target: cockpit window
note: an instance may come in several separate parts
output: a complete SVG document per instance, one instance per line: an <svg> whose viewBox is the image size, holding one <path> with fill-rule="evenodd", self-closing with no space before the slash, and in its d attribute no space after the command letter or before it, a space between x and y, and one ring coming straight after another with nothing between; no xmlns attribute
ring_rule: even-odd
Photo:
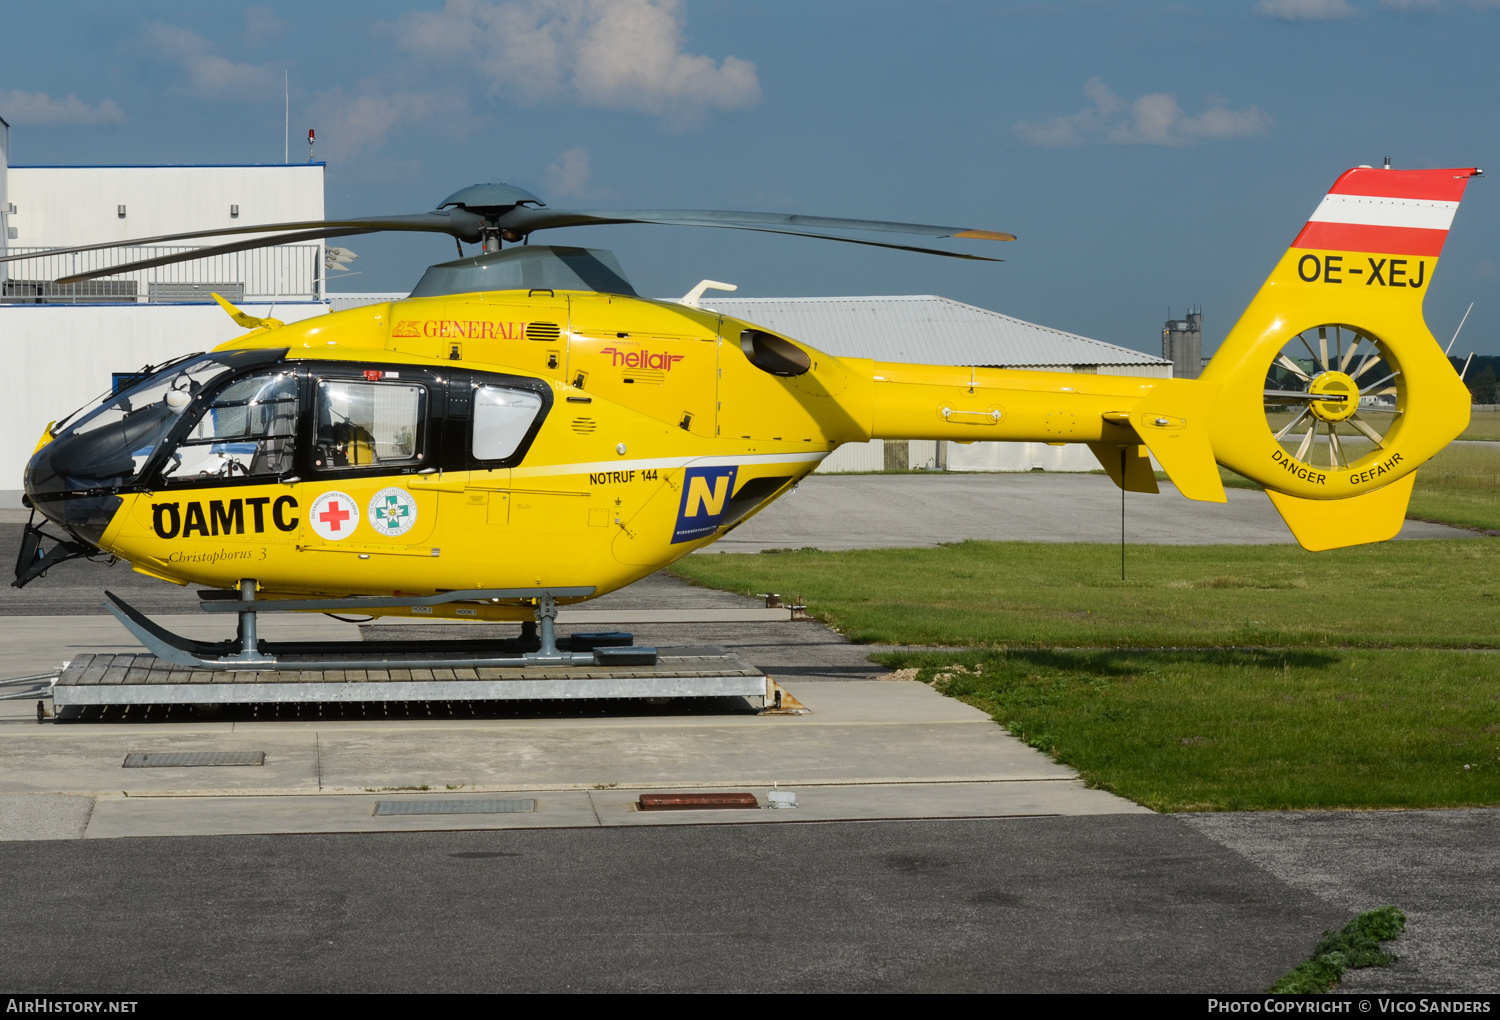
<svg viewBox="0 0 1500 1020"><path fill-rule="evenodd" d="M497 386L479 386L474 393L472 455L477 461L503 460L512 456L531 428L542 407L542 398L534 392Z"/></svg>
<svg viewBox="0 0 1500 1020"><path fill-rule="evenodd" d="M399 383L322 380L318 382L317 427L313 465L320 469L372 468L413 463L421 459L421 431L425 416L426 390L424 386Z"/></svg>
<svg viewBox="0 0 1500 1020"><path fill-rule="evenodd" d="M291 473L298 412L297 377L290 371L257 374L233 381L212 397L161 470L168 483L276 476Z"/></svg>

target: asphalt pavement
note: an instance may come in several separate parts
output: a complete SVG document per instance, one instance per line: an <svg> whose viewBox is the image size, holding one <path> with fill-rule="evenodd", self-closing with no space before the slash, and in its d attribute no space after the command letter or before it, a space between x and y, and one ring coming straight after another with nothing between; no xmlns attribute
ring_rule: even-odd
<svg viewBox="0 0 1500 1020"><path fill-rule="evenodd" d="M700 553L751 552L764 549L814 547L827 550L928 546L971 539L1002 541L1119 543L1121 532L1121 491L1103 474L998 473L994 474L916 473L884 475L811 475L798 487ZM1279 544L1295 541L1264 491L1229 488L1223 504L1187 500L1170 483L1160 482L1160 494L1127 493L1125 500L1125 541L1132 544ZM1408 520L1399 538L1477 539L1477 532Z"/></svg>
<svg viewBox="0 0 1500 1020"><path fill-rule="evenodd" d="M1137 815L1106 818L703 826L633 829L128 839L1 844L0 986L28 992L269 991L373 992L686 991L876 992L881 991L1260 991L1303 957L1322 928L1344 921L1343 910L1282 882L1173 818Z"/></svg>
<svg viewBox="0 0 1500 1020"><path fill-rule="evenodd" d="M1230 812L1179 816L1185 824L1238 853L1292 888L1311 893L1351 915L1385 904L1395 904L1408 915L1407 933L1388 947L1400 959L1390 968L1350 971L1341 987L1347 992L1450 993L1500 993L1500 831L1500 810L1492 809L1416 811Z"/></svg>

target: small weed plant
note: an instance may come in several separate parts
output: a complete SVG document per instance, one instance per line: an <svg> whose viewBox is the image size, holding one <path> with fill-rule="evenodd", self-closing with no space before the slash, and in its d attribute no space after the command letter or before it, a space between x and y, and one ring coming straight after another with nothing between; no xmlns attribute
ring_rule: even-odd
<svg viewBox="0 0 1500 1020"><path fill-rule="evenodd" d="M1359 915L1338 931L1327 930L1309 959L1300 964L1270 987L1269 992L1287 994L1319 994L1327 992L1339 984L1347 969L1388 966L1398 958L1383 949L1381 943L1394 939L1405 931L1406 918L1403 912L1390 904Z"/></svg>

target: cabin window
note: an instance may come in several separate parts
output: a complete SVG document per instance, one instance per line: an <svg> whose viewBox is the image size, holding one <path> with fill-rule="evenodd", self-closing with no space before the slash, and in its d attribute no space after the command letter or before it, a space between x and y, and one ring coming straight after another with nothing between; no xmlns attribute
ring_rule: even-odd
<svg viewBox="0 0 1500 1020"><path fill-rule="evenodd" d="M526 436L542 407L542 398L534 392L495 386L479 386L474 393L472 454L475 459L484 461L503 460L513 455Z"/></svg>
<svg viewBox="0 0 1500 1020"><path fill-rule="evenodd" d="M420 459L419 434L425 414L426 390L423 386L396 383L320 380L318 386L316 438L313 457L314 467L321 469L379 468L413 463Z"/></svg>
<svg viewBox="0 0 1500 1020"><path fill-rule="evenodd" d="M212 398L163 466L163 478L169 483L277 476L291 472L298 412L297 376L284 371L252 375L229 383Z"/></svg>

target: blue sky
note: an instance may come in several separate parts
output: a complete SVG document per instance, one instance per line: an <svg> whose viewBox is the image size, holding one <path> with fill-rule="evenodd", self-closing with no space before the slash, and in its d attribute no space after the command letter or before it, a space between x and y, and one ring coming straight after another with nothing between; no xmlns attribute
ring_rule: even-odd
<svg viewBox="0 0 1500 1020"><path fill-rule="evenodd" d="M619 227L549 232L537 239L614 249L642 293L676 297L705 276L740 284L740 295L936 293L1108 341L1155 352L1167 310L1204 305L1208 348L1220 340L1339 171L1389 155L1397 167L1492 165L1500 174L1500 0L1225 0L1221 2L783 2L775 0L478 0L341 3L59 3L5 7L0 114L12 123L13 163L280 162L283 151L283 70L291 77L292 159L306 160L305 129L317 128L330 216L425 210L468 183L500 179L532 189L554 206L760 209L934 222L1014 231L1017 243L971 243L969 250L1006 257L1005 264L970 263L814 241L702 229ZM1428 321L1445 343L1470 300L1477 304L1457 348L1500 354L1500 182L1472 183L1427 300ZM342 241L362 256L342 290L406 290L428 264L453 254L447 237L375 236Z"/></svg>

